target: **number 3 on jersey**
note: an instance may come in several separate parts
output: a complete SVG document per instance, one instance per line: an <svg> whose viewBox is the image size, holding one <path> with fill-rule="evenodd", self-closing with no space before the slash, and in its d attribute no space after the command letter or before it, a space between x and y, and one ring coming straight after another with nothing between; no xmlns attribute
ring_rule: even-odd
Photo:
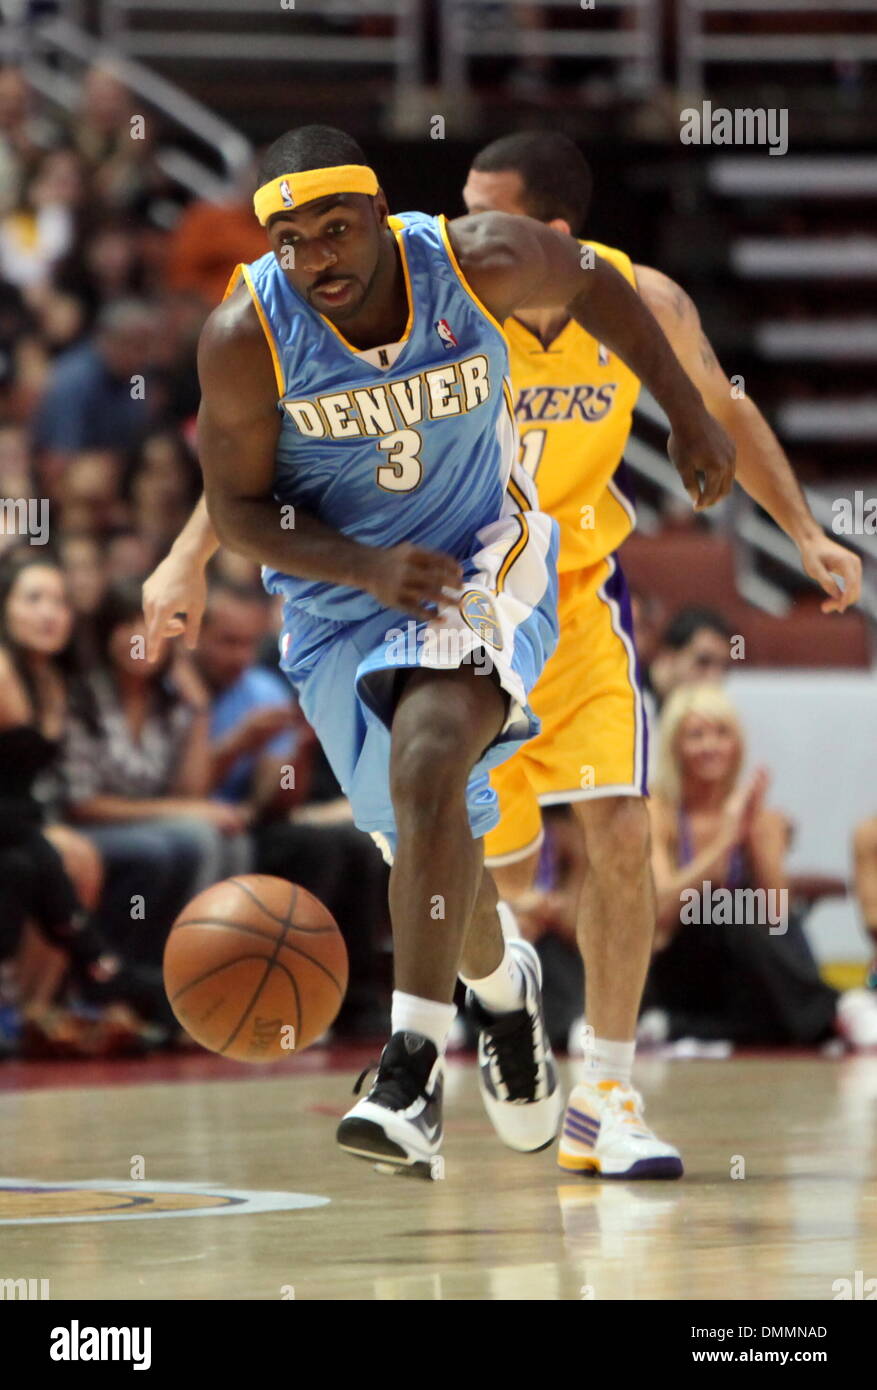
<svg viewBox="0 0 877 1390"><path fill-rule="evenodd" d="M417 430L409 428L397 431L382 438L376 447L387 454L387 462L378 466L375 479L384 490L400 492L414 490L421 481L423 471L419 451L422 446L422 437Z"/></svg>

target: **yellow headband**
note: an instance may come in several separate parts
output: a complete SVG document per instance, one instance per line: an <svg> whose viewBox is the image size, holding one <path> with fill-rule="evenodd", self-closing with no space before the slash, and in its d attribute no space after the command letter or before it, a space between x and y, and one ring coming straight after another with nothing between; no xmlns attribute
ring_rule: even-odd
<svg viewBox="0 0 877 1390"><path fill-rule="evenodd" d="M362 165L341 165L280 176L260 187L254 195L254 210L260 224L264 226L273 214L293 209L316 199L340 192L350 192L376 195L379 185L376 175L370 167Z"/></svg>

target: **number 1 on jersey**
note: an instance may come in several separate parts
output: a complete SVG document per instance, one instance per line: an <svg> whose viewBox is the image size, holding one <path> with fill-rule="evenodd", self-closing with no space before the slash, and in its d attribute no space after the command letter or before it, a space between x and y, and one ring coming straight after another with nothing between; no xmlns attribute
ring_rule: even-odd
<svg viewBox="0 0 877 1390"><path fill-rule="evenodd" d="M547 435L546 429L527 430L520 438L521 449L520 462L526 473L535 480L536 475L544 448Z"/></svg>

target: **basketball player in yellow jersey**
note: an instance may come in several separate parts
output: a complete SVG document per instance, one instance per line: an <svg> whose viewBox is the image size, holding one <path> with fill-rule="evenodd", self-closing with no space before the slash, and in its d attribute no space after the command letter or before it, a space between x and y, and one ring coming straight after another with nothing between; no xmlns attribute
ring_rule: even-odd
<svg viewBox="0 0 877 1390"><path fill-rule="evenodd" d="M652 946L655 904L650 864L646 783L647 739L626 587L614 553L635 525L620 466L640 382L627 368L564 313L519 311L505 322L523 463L536 481L541 507L560 522L559 644L532 691L532 704L543 730L490 775L500 803L501 824L485 836L485 856L503 900L512 905L533 883L542 838L541 805L570 803L583 832L587 866L580 904L578 935L586 970L587 1008L584 1079L572 1092L564 1119L558 1163L568 1171L627 1178L677 1177L683 1170L678 1151L655 1137L643 1120L641 1100L630 1084L637 1016ZM657 270L633 264L623 251L587 242L635 286L663 329L685 370L736 444L736 477L796 543L805 570L827 593L822 611L842 611L859 597L862 567L856 555L824 536L811 514L780 445L753 402L737 398L701 327L696 307L681 288ZM571 140L550 132L524 132L495 141L476 157L463 192L467 210L525 214L580 236L591 192L589 168Z"/></svg>

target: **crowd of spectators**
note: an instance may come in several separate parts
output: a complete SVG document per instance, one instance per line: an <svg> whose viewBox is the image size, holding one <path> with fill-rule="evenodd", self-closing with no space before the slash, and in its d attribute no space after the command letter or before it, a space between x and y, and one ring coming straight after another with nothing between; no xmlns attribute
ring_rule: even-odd
<svg viewBox="0 0 877 1390"><path fill-rule="evenodd" d="M863 988L834 989L824 980L805 931L806 915L822 895L845 891L844 882L788 872L787 857L796 826L787 810L770 805L770 768L745 769L745 731L722 682L730 666L731 627L719 612L692 604L655 628L650 602L635 594L633 608L653 754L650 765L652 862L656 889L657 927L638 1034L640 1046L677 1045L682 1049L827 1045L839 1040L854 1048L877 1048L877 970L872 962ZM542 962L547 1025L554 1045L579 1050L582 996L586 983L576 940L579 896L587 865L581 833L568 807L546 807L546 833L535 888L516 905L523 932L536 946ZM872 950L877 948L877 818L855 827L853 889ZM730 892L728 913L704 905L713 892Z"/></svg>
<svg viewBox="0 0 877 1390"><path fill-rule="evenodd" d="M159 987L162 947L176 915L198 890L234 872L265 872L287 877L316 893L334 913L348 941L354 982L336 1026L347 1033L383 1031L384 995L377 981L388 926L385 864L369 837L354 828L345 798L276 664L280 611L266 598L256 567L229 554L214 561L202 634L195 652L175 643L152 665L144 657L141 585L181 530L202 488L193 442L198 398L195 350L202 323L221 297L235 264L261 256L265 239L251 211L254 171L246 170L221 204L188 201L164 179L155 157L158 119L140 110L112 72L98 67L86 75L78 109L63 119L32 93L18 68L0 69L0 742L4 745L0 783L0 1050L55 1055L131 1050L180 1043Z"/></svg>
<svg viewBox="0 0 877 1390"><path fill-rule="evenodd" d="M385 1032L386 991L380 970L389 934L385 865L372 841L353 826L348 804L276 664L279 615L250 563L220 552L212 566L207 611L197 650L178 645L150 665L142 648L141 582L169 550L201 490L194 440L196 338L236 263L263 254L263 236L251 213L252 171L245 171L223 204L188 203L167 183L155 159L156 121L135 110L131 96L110 71L91 71L74 114L62 120L35 99L17 68L0 69L0 950L0 1049L65 1055L145 1048L178 1042L159 984L162 947L176 914L198 889L231 873L255 871L283 876L310 889L329 906L346 936L352 981L338 1027L354 1035ZM709 858L716 882L739 875L785 883L783 817L753 840L753 824L765 815L764 788L741 787L725 768L722 803L691 811L702 781L684 759L692 719L733 726L733 716L705 703L677 710L663 771L677 758L677 802L660 786L655 834L660 926L647 1006L664 1037L720 1035L742 1041L818 1041L833 1034L847 1005L821 981L798 921L782 936L681 931L676 905L688 861ZM582 966L572 943L583 863L571 817L551 807L538 888L521 913L524 930L540 943L552 1037L561 1045L581 1010ZM634 601L652 721L678 690L721 678L727 666L729 630L720 615L691 610L660 622L648 598ZM866 924L877 942L877 820L856 832L857 885ZM737 991L701 1001L700 1018L691 1016L692 974L726 981L731 963ZM757 992L762 1031L746 1032Z"/></svg>

